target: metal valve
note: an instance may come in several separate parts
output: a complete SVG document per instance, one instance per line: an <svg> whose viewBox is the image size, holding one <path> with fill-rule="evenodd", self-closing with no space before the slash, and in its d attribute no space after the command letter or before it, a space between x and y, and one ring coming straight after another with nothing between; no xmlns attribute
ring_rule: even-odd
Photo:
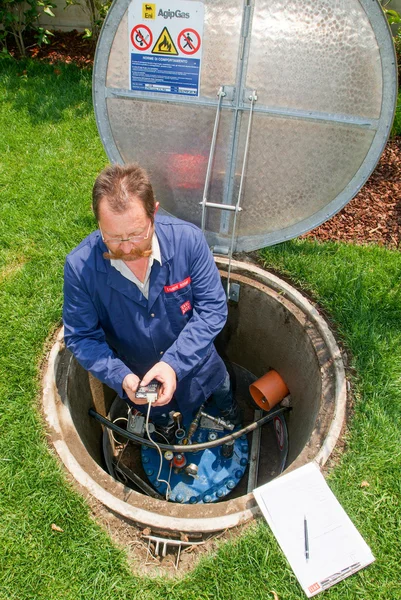
<svg viewBox="0 0 401 600"><path fill-rule="evenodd" d="M198 473L198 467L196 464L192 463L190 463L185 469L185 473L193 477L197 477Z"/></svg>

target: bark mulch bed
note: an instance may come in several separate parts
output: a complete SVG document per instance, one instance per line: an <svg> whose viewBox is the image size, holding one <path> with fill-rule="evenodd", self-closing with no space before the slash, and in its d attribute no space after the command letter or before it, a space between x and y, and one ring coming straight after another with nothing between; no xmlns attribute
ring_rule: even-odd
<svg viewBox="0 0 401 600"><path fill-rule="evenodd" d="M401 249L401 136L389 141L376 168L366 183L354 199L349 202L340 212L319 227L302 237L314 238L325 241L330 240L353 242L358 244L373 243L388 247Z"/></svg>
<svg viewBox="0 0 401 600"><path fill-rule="evenodd" d="M54 31L54 37L50 36L50 44L37 45L33 34L25 34L27 54L32 58L55 64L61 62L69 64L73 63L81 67L92 67L94 56L95 45L92 40L83 38L84 33L74 30L69 32ZM11 39L8 45L9 53L18 58L18 52Z"/></svg>
<svg viewBox="0 0 401 600"><path fill-rule="evenodd" d="M367 182L358 194L346 207L324 224L302 237L314 238L325 241L330 240L351 242L359 244L373 243L388 247L401 249L401 136L389 141L377 167ZM93 63L94 45L92 41L83 39L82 34L76 31L69 32L56 32L50 44L39 47L31 39L27 45L33 44L28 51L29 55L33 58L55 64L59 62L74 63L81 67L91 67Z"/></svg>

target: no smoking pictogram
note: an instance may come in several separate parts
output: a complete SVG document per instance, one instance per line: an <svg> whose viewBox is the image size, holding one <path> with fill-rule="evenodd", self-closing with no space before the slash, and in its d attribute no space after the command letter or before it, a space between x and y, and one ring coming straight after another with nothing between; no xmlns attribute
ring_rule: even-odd
<svg viewBox="0 0 401 600"><path fill-rule="evenodd" d="M183 53L188 55L192 55L198 52L200 48L201 44L201 39L199 33L193 29L187 28L182 31L178 36L177 41L179 48Z"/></svg>
<svg viewBox="0 0 401 600"><path fill-rule="evenodd" d="M153 35L149 27L143 24L139 24L134 27L131 32L131 41L133 45L137 50L141 51L145 51L149 49L152 44L153 40Z"/></svg>

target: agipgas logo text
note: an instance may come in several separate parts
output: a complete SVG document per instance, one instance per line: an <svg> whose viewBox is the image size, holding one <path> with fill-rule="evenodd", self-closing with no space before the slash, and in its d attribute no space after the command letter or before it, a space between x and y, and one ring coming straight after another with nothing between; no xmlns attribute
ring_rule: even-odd
<svg viewBox="0 0 401 600"><path fill-rule="evenodd" d="M190 14L188 13L183 12L178 9L174 11L173 11L169 9L167 10L159 9L158 14L159 17L163 17L165 19L170 19L177 18L186 19L190 18Z"/></svg>

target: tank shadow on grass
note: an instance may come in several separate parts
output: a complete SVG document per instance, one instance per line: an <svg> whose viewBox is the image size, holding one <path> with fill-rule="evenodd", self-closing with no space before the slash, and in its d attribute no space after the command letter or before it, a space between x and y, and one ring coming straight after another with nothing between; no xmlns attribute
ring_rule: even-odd
<svg viewBox="0 0 401 600"><path fill-rule="evenodd" d="M92 78L92 71L80 69L74 65L61 63L52 65L28 59L17 61L10 59L1 59L1 77L6 83L8 101L11 97L15 108L19 111L25 111L30 117L32 124L55 123L63 119L64 110L73 111L76 118L85 117L93 112L91 92Z"/></svg>

